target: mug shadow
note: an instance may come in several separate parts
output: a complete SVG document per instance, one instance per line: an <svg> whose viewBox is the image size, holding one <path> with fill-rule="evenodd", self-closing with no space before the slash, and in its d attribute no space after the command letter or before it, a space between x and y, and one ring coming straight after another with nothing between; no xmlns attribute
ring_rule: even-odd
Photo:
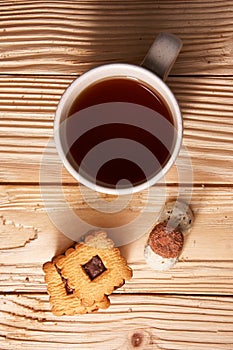
<svg viewBox="0 0 233 350"><path fill-rule="evenodd" d="M208 71L212 70L220 65L216 60L216 52L210 49L211 42L217 45L219 50L225 51L225 47L229 42L225 40L218 41L219 32L218 27L222 24L220 16L215 18L215 28L213 34L213 27L207 26L208 22L208 13L212 14L212 7L211 3L207 4L205 9L207 16L205 25L203 25L202 14L202 6L197 6L197 4L188 2L177 2L167 3L151 1L145 4L138 2L125 1L124 3L112 3L108 8L105 4L97 3L87 3L87 13L85 17L85 24L86 32L81 26L79 33L75 34L82 44L77 44L73 49L72 56L68 54L69 71L73 74L81 74L93 67L109 63L127 63L140 65L148 50L159 32L170 32L178 36L184 43L183 49L180 54L171 72L171 75L183 75L204 74ZM79 21L83 22L81 9L79 14L75 8L73 13ZM208 31L212 37L208 39Z"/></svg>

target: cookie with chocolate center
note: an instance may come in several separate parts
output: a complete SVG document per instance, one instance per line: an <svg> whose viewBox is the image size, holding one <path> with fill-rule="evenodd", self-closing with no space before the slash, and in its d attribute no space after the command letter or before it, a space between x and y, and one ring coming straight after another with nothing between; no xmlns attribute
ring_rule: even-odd
<svg viewBox="0 0 233 350"><path fill-rule="evenodd" d="M118 248L114 248L114 244L102 230L88 235L82 243L80 242L67 249L64 254L54 257L51 262L47 262L43 267L44 272L53 313L57 315L63 315L61 314L72 315L78 313L84 313L96 311L100 308L107 308L110 304L108 297L115 289L119 288L128 280L132 277L132 271L127 265L126 260L122 257Z"/></svg>

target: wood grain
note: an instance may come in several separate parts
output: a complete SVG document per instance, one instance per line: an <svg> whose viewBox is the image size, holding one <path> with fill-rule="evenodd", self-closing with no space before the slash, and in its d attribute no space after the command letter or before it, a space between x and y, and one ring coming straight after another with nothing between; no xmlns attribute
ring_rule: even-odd
<svg viewBox="0 0 233 350"><path fill-rule="evenodd" d="M0 216L0 236L1 246L0 250L3 250L14 249L18 247L22 247L24 246L32 240L37 238L37 232L34 228L29 226L17 225L15 222L7 220L2 216ZM14 242L11 241L13 240L9 240L9 236L14 237Z"/></svg>
<svg viewBox="0 0 233 350"><path fill-rule="evenodd" d="M94 314L69 317L56 317L51 314L47 295L30 295L26 294L21 296L12 295L0 296L0 331L1 349L34 349L43 350L48 348L55 349L109 349L130 350L134 349L149 350L220 350L233 349L233 297L224 297L162 296L145 295L141 296L111 295L111 307L107 310ZM137 343L132 341L139 338Z"/></svg>
<svg viewBox="0 0 233 350"><path fill-rule="evenodd" d="M34 77L0 76L0 163L0 182L38 182L42 156L49 139L53 133L53 119L57 104L63 92L73 79L72 77ZM207 183L229 184L233 182L233 129L232 108L233 78L191 78L177 77L169 79L168 83L180 103L184 118L184 144L187 148L191 158L194 183L202 184ZM180 156L179 164L173 167L165 179L169 183L176 183L191 182L190 178L186 179L178 179L177 172L186 167L187 163L185 157ZM53 146L53 153L50 152L51 161L55 168L60 164L54 145ZM73 178L64 170L63 177L63 182L76 182ZM55 181L53 176L45 181L50 182Z"/></svg>
<svg viewBox="0 0 233 350"><path fill-rule="evenodd" d="M158 212L159 204L166 200L177 197L180 191L181 198L188 198L189 188L168 187L165 195L156 187L152 188L150 199L147 203L147 196L145 192L133 196L128 205L123 210L124 199L118 200L107 196L100 197L94 192L83 187L81 193L79 186L63 186L66 201L62 203L55 186L47 186L49 202L48 213L54 212L58 214L52 224L44 208L39 187L38 186L1 186L0 204L1 202L0 212L4 219L13 222L17 226L30 227L37 232L37 238L18 248L19 234L22 242L25 232L16 229L9 237L9 243L12 249L8 249L0 244L0 291L13 292L31 291L36 292L46 292L43 274L41 267L43 263L49 260L55 255L61 253L73 242L61 233L61 225L69 226L69 220L65 206L66 202L73 209L77 216L77 233L82 235L80 218L96 227L105 227L108 232L110 227L117 227L130 222L127 228L128 236L133 229L135 241L121 247L122 253L127 259L134 272L134 278L122 288L120 292L141 293L155 293L233 294L233 199L233 187L194 187L192 196L191 205L195 215L194 227L190 235L186 238L185 246L179 261L175 268L166 272L156 273L147 266L143 257L143 250L147 237L147 232L156 220ZM133 226L135 218L143 219ZM114 212L109 213L109 207ZM56 218L62 219L57 223Z"/></svg>
<svg viewBox="0 0 233 350"><path fill-rule="evenodd" d="M206 74L232 74L232 57L233 5L231 0L191 1L138 1L98 1L94 0L52 1L4 1L0 3L1 9L0 46L1 44L0 59L1 73L57 74L80 74L94 66L110 62L126 62L139 64L159 31L169 31L179 35L185 44L171 74L181 75Z"/></svg>
<svg viewBox="0 0 233 350"><path fill-rule="evenodd" d="M160 0L129 0L125 1L111 0L0 0L0 238L0 350L84 349L131 350L136 348L146 350L233 350L233 343L233 134L232 103L233 83L233 2L229 0ZM184 143L191 157L192 170L186 178L177 176L188 169L187 160L181 153L179 161L166 176L166 186L152 187L149 202L145 191L129 198L100 195L80 185L62 168L64 201L61 201L55 177L59 164L53 144L48 150L47 178L39 178L44 149L52 135L55 109L63 92L76 76L97 65L114 62L139 64L159 31L173 32L183 40L184 46L172 70L168 83L180 103L184 118ZM96 314L71 317L54 317L51 312L41 264L67 249L72 240L61 233L70 222L65 210L67 203L79 219L94 226L109 228L128 224L138 239L120 248L134 272L134 278L111 296L111 308ZM185 247L175 268L165 272L155 273L144 263L143 250L151 223L155 223L160 203L179 196L188 202L192 191L191 205L195 215L194 228L185 241ZM41 191L47 195L46 209L41 196ZM143 218L133 229L130 224L139 218ZM39 181L47 182L46 186L39 188Z"/></svg>

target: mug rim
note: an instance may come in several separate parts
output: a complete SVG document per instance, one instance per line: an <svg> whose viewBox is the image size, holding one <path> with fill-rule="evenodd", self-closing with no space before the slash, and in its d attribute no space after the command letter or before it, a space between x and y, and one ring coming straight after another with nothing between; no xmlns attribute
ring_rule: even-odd
<svg viewBox="0 0 233 350"><path fill-rule="evenodd" d="M73 81L64 92L58 104L55 115L54 124L54 138L57 151L63 164L70 174L79 182L95 191L107 194L116 195L123 195L132 194L147 189L160 181L165 175L174 163L179 153L182 144L183 126L183 121L179 105L174 95L168 86L154 73L141 66L125 63L109 63L91 69L84 73ZM59 130L63 114L62 112L70 96L74 95L77 96L78 85L80 91L94 82L109 77L113 77L115 76L120 76L139 79L146 84L148 84L158 92L167 103L172 115L177 131L177 136L170 157L161 170L148 180L138 185L125 188L116 189L102 186L90 181L83 176L76 170L72 166L68 160L62 146Z"/></svg>

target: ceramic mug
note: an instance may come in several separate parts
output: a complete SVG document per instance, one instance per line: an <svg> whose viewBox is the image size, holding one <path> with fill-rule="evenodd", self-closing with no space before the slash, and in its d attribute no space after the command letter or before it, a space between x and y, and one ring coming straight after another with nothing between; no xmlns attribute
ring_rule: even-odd
<svg viewBox="0 0 233 350"><path fill-rule="evenodd" d="M66 168L75 179L86 186L98 192L117 195L126 195L141 191L157 183L164 176L174 163L179 153L182 141L183 126L181 112L178 104L173 94L164 81L165 81L179 53L182 46L181 40L174 35L169 33L160 33L155 40L140 66L122 63L101 65L88 71L76 79L67 89L61 98L57 108L54 123L54 137L57 150L61 160ZM125 185L121 187L109 187L104 184L95 182L95 178L91 178L79 168L75 167L68 157L69 145L67 147L65 125L69 119L68 112L76 98L87 88L100 81L115 78L129 78L143 83L160 96L170 111L172 118L172 122L175 132L175 138L167 160L156 173L151 176L145 176L145 180L140 183ZM76 134L80 136L79 130L74 130L78 125L75 124L75 127L71 126L74 131L74 138ZM80 130L85 131L80 121ZM122 112L119 118L122 123ZM95 119L98 125L98 118ZM96 158L98 159L98 153Z"/></svg>

